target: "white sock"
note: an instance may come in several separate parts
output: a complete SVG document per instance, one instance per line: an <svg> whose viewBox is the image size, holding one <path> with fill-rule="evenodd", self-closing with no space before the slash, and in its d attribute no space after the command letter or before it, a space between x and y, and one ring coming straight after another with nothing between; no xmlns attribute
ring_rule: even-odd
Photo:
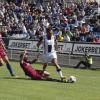
<svg viewBox="0 0 100 100"><path fill-rule="evenodd" d="M62 72L63 71L59 71L58 74L61 76L59 77L63 77Z"/></svg>

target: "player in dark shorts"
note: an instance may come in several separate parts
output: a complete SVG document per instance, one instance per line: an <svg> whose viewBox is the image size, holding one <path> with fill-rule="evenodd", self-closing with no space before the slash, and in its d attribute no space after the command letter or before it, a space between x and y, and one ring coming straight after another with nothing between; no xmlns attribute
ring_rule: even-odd
<svg viewBox="0 0 100 100"><path fill-rule="evenodd" d="M9 71L12 77L13 76L17 77L19 76L15 76L14 72L13 71L12 66L11 66L7 56L5 52L7 52L7 51L3 43L2 42L2 34L0 34L0 66L4 66L3 65L5 61L7 68Z"/></svg>
<svg viewBox="0 0 100 100"><path fill-rule="evenodd" d="M28 61L28 58L26 53L28 52L25 50L24 49L24 53L20 55L20 65L24 72L27 77L28 75L31 79L38 80L48 80L49 79L48 76L50 75L49 72L44 71L35 69L31 66L31 64L36 62L39 56L39 55L38 53L37 58L31 61Z"/></svg>

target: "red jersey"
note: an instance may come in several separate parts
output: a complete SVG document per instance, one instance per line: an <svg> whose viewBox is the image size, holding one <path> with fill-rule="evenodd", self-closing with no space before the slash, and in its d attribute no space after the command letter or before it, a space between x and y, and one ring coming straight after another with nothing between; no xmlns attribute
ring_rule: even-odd
<svg viewBox="0 0 100 100"><path fill-rule="evenodd" d="M2 45L2 34L0 34L0 54L3 54L1 53L5 52Z"/></svg>
<svg viewBox="0 0 100 100"><path fill-rule="evenodd" d="M98 38L96 38L95 41L98 42L99 42Z"/></svg>
<svg viewBox="0 0 100 100"><path fill-rule="evenodd" d="M70 13L71 9L72 8L68 7L65 9L65 12Z"/></svg>
<svg viewBox="0 0 100 100"><path fill-rule="evenodd" d="M32 78L30 79L42 79L43 77L42 78L43 73L44 72L40 70L36 70L30 65L31 64L24 61L22 62L24 63L20 64L20 65L23 70L25 74L26 75L30 77Z"/></svg>
<svg viewBox="0 0 100 100"><path fill-rule="evenodd" d="M0 34L0 59L6 56L6 54L2 45L2 34Z"/></svg>
<svg viewBox="0 0 100 100"><path fill-rule="evenodd" d="M92 1L88 3L91 5L93 5L93 1Z"/></svg>
<svg viewBox="0 0 100 100"><path fill-rule="evenodd" d="M5 52L2 45L2 40L0 40L0 54L4 52Z"/></svg>

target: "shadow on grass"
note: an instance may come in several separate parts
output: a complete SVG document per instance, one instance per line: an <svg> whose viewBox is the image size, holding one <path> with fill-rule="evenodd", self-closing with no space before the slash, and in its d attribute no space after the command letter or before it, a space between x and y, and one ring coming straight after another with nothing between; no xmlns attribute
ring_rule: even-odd
<svg viewBox="0 0 100 100"><path fill-rule="evenodd" d="M88 68L80 67L78 68L73 68L75 69L79 69L88 70L99 71L100 71L100 68Z"/></svg>
<svg viewBox="0 0 100 100"><path fill-rule="evenodd" d="M96 71L100 71L100 68L89 68L87 69L83 67L79 68L81 69L92 70Z"/></svg>
<svg viewBox="0 0 100 100"><path fill-rule="evenodd" d="M100 71L100 68L91 68L91 70L98 71Z"/></svg>
<svg viewBox="0 0 100 100"><path fill-rule="evenodd" d="M19 79L24 80L32 80L29 78L25 78L13 77L3 77L3 79L17 79L21 80Z"/></svg>
<svg viewBox="0 0 100 100"><path fill-rule="evenodd" d="M64 83L66 82L62 82L61 80L51 78L48 80L33 80L29 78L20 78L16 77L18 78L14 77L3 77L3 79L13 79L22 80L26 80L39 81L44 81L55 82Z"/></svg>

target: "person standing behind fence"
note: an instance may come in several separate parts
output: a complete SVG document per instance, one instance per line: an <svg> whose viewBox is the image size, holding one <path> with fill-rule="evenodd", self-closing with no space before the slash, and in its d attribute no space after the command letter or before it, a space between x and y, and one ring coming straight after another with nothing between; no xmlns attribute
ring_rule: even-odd
<svg viewBox="0 0 100 100"><path fill-rule="evenodd" d="M51 61L55 66L57 71L60 76L60 77L63 82L63 79L67 79L65 78L67 77L63 76L60 66L58 64L57 60L57 56L55 48L56 46L56 50L57 48L58 52L62 53L63 52L59 49L57 40L56 40L54 35L53 34L53 30L51 28L47 28L46 31L47 35L46 35L40 39L40 40L37 44L38 48L42 43L44 47L43 54L43 63L44 63L43 67L43 71L45 71L49 61Z"/></svg>
<svg viewBox="0 0 100 100"><path fill-rule="evenodd" d="M89 52L85 52L84 55L83 60L82 60L77 64L78 65L73 68L78 68L81 64L85 65L85 69L86 69L90 68L93 63L92 58L88 53Z"/></svg>
<svg viewBox="0 0 100 100"><path fill-rule="evenodd" d="M9 62L8 58L5 52L7 52L6 48L5 47L2 42L2 34L0 34L0 66L4 66L3 65L5 61L7 68L9 71L12 77L13 76L17 77L19 76L15 76L14 72L13 71L12 67Z"/></svg>

